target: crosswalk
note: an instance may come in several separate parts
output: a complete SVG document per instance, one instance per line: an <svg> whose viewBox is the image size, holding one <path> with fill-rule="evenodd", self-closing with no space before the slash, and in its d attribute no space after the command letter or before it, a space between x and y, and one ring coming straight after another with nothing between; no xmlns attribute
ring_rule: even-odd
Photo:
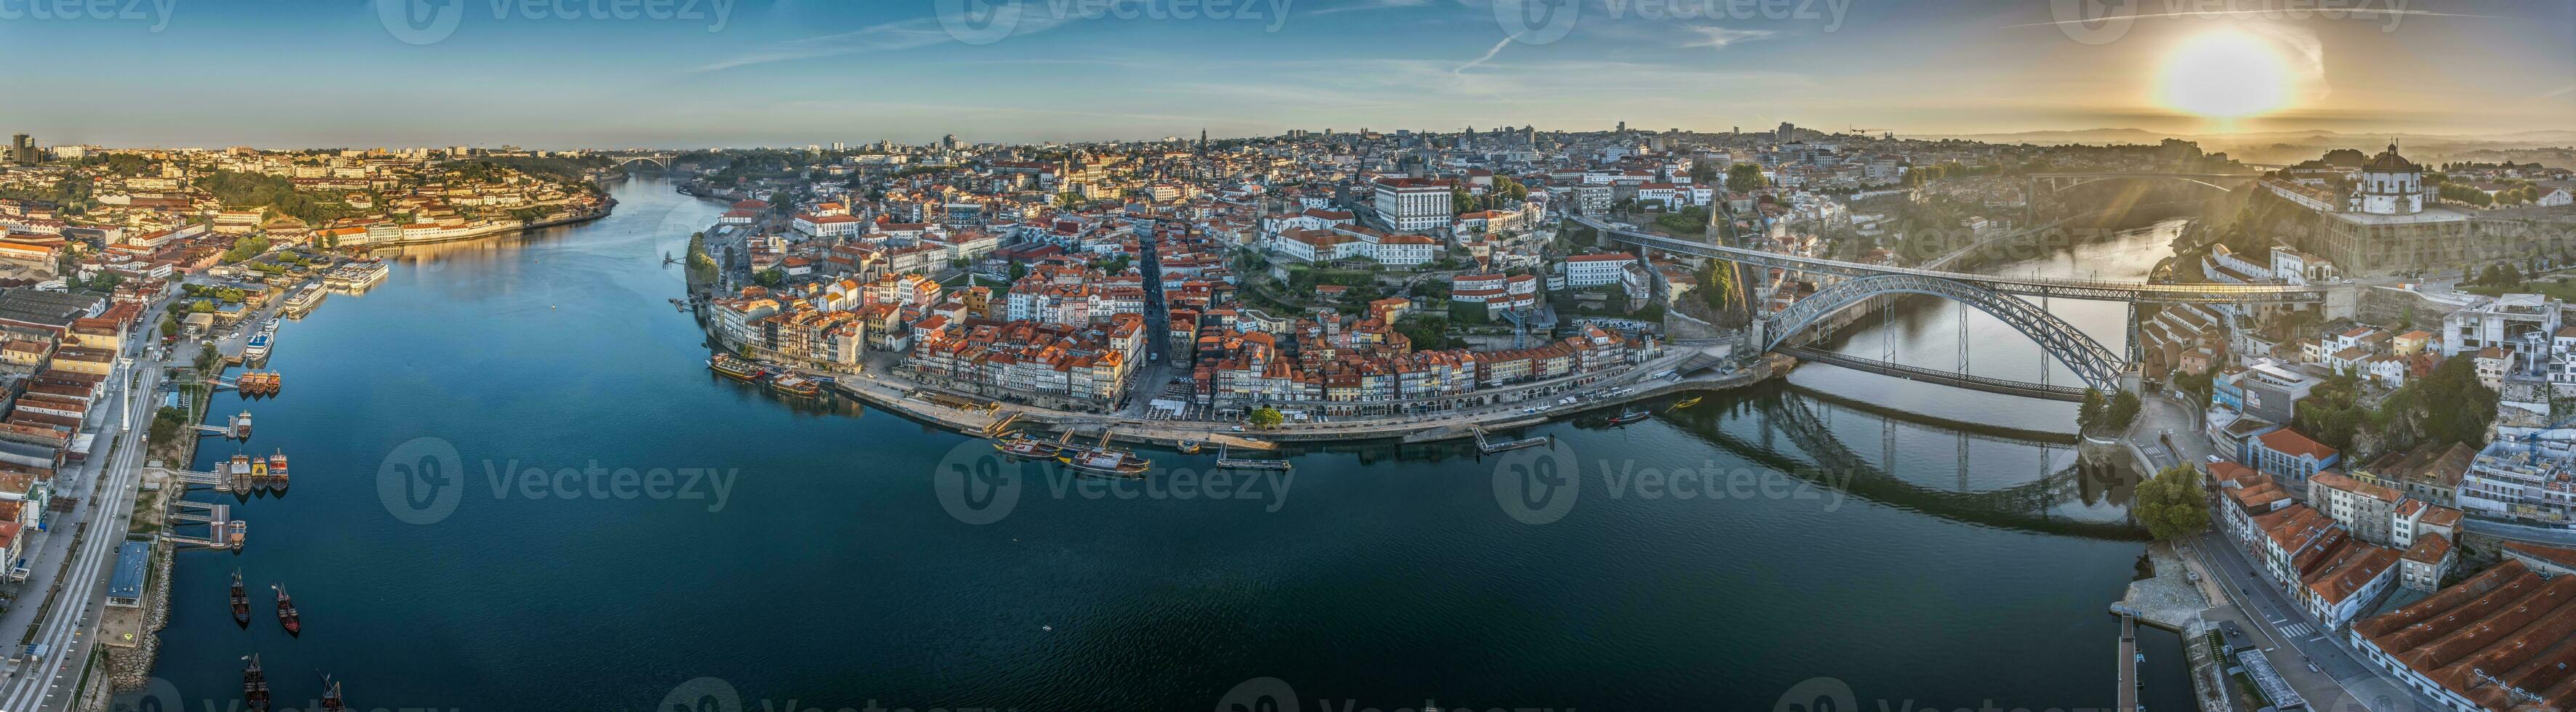
<svg viewBox="0 0 2576 712"><path fill-rule="evenodd" d="M2315 630L2312 624L2302 621L2284 625L2282 621L2273 621L2277 628L2285 637L2296 638L2306 637Z"/></svg>

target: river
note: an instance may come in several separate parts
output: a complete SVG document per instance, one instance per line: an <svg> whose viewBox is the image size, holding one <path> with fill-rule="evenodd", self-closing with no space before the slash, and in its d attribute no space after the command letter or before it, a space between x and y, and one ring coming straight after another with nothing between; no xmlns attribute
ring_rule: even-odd
<svg viewBox="0 0 2576 712"><path fill-rule="evenodd" d="M271 366L287 375L283 396L244 404L220 394L213 412L254 411L259 429L246 446L208 440L196 463L282 449L293 458L294 489L234 507L250 528L245 552L182 554L154 688L165 709L227 708L238 697L242 656L260 654L283 707L306 708L327 673L344 682L351 707L516 710L867 708L1205 709L1246 691L1285 686L1301 708L1416 708L1760 709L1848 690L1860 707L2108 707L2118 623L2104 611L2134 576L2142 543L2121 522L2127 475L2071 469L2071 405L2017 400L1817 368L1618 430L1556 423L1554 448L1480 459L1457 447L1357 446L1298 452L1292 477L1205 478L1214 456L1151 452L1161 467L1149 492L1033 472L1006 505L964 510L938 493L939 470L987 451L983 443L849 403L795 403L709 373L698 327L665 300L683 294L683 274L659 263L722 210L650 179L615 186L616 214L593 223L404 252L387 282L361 295L339 294L282 330ZM2127 266L2163 249L2148 229L2006 269ZM1893 327L1923 364L1955 351L1946 302L1907 306ZM2176 639L2149 636L2149 707L2189 705ZM1559 467L1577 476L1548 512L1506 494L1525 467ZM1971 321L1982 374L2007 375L2028 341ZM230 620L223 588L236 567L251 581L258 614L246 631ZM301 608L304 635L290 639L267 611L269 583L285 583ZM2054 305L2096 334L2118 339L2117 309L2098 305ZM1877 332L1864 327L1843 347L1875 356Z"/></svg>

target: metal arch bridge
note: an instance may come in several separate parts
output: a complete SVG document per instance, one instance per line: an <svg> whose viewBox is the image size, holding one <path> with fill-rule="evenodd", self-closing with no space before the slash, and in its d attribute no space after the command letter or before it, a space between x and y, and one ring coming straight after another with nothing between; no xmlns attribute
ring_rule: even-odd
<svg viewBox="0 0 2576 712"><path fill-rule="evenodd" d="M2150 179L2173 180L2197 184L2223 192L2233 192L2232 188L2213 181L2249 181L2259 179L2261 175L2233 173L2140 172L2095 171L2089 172L2029 173L2025 191L2025 224L2035 222L2038 206L2043 195L2057 192L2093 182L2120 179ZM2045 194L2041 190L2044 185L2047 189Z"/></svg>
<svg viewBox="0 0 2576 712"><path fill-rule="evenodd" d="M673 154L656 154L654 155L628 156L617 158L617 166L626 166L636 162L651 162L666 171L671 169L671 160L677 158Z"/></svg>
<svg viewBox="0 0 2576 712"><path fill-rule="evenodd" d="M1777 350L1821 321L1846 308L1880 296L1894 294L1921 294L1949 299L1987 313L2038 342L2046 353L2062 363L2089 386L2106 393L2120 389L2128 361L2045 309L2022 299L1959 281L1909 274L1884 274L1845 280L1818 292L1764 318L1764 351Z"/></svg>
<svg viewBox="0 0 2576 712"><path fill-rule="evenodd" d="M2043 307L2018 298L2022 296L2139 303L2321 303L2337 286L2210 284L2178 284L1991 275L1868 264L1757 251L1646 233L1583 216L1569 218L1622 243L1673 253L1843 278L1835 284L1783 310L1762 317L1759 343L1764 351L1780 350L1835 313L1885 295L1924 294L1956 301L1994 316L2039 344L2048 356L2064 364L2091 388L2107 392L2122 389L2129 366L2137 360L2136 310L2129 310L2129 355L2115 353ZM2013 387L1983 383L1992 380L1966 376L1965 353L1956 377L1920 379L1981 390L2064 400L2063 389L2042 384Z"/></svg>
<svg viewBox="0 0 2576 712"><path fill-rule="evenodd" d="M1574 216L1568 219L1620 242L1682 255L1704 257L1751 265L1841 277L1864 277L1895 274L1913 275L1957 282L2004 294L2135 303L2261 303L2308 304L2325 302L2329 294L2348 287L2328 285L2182 284L1997 275L1898 267L1782 254L1680 239L1612 225L1587 216Z"/></svg>

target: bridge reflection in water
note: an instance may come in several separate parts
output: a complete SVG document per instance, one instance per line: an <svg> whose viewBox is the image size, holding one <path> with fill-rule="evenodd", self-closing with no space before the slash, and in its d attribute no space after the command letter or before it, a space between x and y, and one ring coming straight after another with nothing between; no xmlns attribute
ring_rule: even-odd
<svg viewBox="0 0 2576 712"><path fill-rule="evenodd" d="M1749 390L1719 407L1679 411L1666 415L1678 428L1743 460L1836 488L1871 501L1966 523L2035 532L2112 539L2144 539L2144 531L2132 523L2125 509L2137 477L2122 466L2084 463L2073 435L1959 422L1874 405L1792 385L1775 385ZM1951 462L1942 463L1930 441L1950 440Z"/></svg>

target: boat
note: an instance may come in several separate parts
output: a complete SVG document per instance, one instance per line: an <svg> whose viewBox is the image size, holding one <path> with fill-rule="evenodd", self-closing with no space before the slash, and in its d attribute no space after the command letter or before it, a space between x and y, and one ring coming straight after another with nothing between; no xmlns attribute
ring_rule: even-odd
<svg viewBox="0 0 2576 712"><path fill-rule="evenodd" d="M249 623L251 615L250 607L244 587L241 572L237 569L232 576L230 591L230 601L234 617L239 625L246 627Z"/></svg>
<svg viewBox="0 0 2576 712"><path fill-rule="evenodd" d="M250 468L249 481L254 487L265 488L269 486L269 474L265 458L250 458Z"/></svg>
<svg viewBox="0 0 2576 712"><path fill-rule="evenodd" d="M270 332L265 331L253 335L244 348L243 357L244 361L256 361L264 359L268 356L271 348L272 336Z"/></svg>
<svg viewBox="0 0 2576 712"><path fill-rule="evenodd" d="M230 460L228 470L224 473L228 478L234 492L247 492L258 484L251 477L250 457L237 454Z"/></svg>
<svg viewBox="0 0 2576 712"><path fill-rule="evenodd" d="M252 430L252 417L250 411L245 411L234 417L231 424L234 438L246 440L250 437Z"/></svg>
<svg viewBox="0 0 2576 712"><path fill-rule="evenodd" d="M345 712L346 708L342 695L341 684L325 675L325 689L318 708L321 712Z"/></svg>
<svg viewBox="0 0 2576 712"><path fill-rule="evenodd" d="M300 635L301 628L299 611L294 605L290 596L283 590L282 585L274 585L271 587L277 591L277 613L281 623L287 632L293 635Z"/></svg>
<svg viewBox="0 0 2576 712"><path fill-rule="evenodd" d="M284 489L289 485L288 472L288 461L281 450L271 455L268 459L268 473L277 489Z"/></svg>
<svg viewBox="0 0 2576 712"><path fill-rule="evenodd" d="M1178 444L1178 450L1183 454L1198 454L1202 448L1201 442L1194 440L1181 440Z"/></svg>
<svg viewBox="0 0 2576 712"><path fill-rule="evenodd" d="M1225 447L1221 445L1220 456L1216 461L1218 468L1235 469L1286 470L1292 469L1291 463L1284 459L1260 459L1232 458L1228 455Z"/></svg>
<svg viewBox="0 0 2576 712"><path fill-rule="evenodd" d="M1128 476L1140 475L1151 466L1151 461L1130 452L1108 447L1112 434L1104 429L1099 443L1093 446L1070 449L1058 457L1058 461L1078 471L1093 474Z"/></svg>
<svg viewBox="0 0 2576 712"><path fill-rule="evenodd" d="M246 522L237 519L228 522L228 536L230 547L236 550L240 549L246 537ZM243 604L247 605L245 600Z"/></svg>
<svg viewBox="0 0 2576 712"><path fill-rule="evenodd" d="M780 392L803 397L812 397L820 394L821 389L820 385L809 379L793 374L787 374L779 377L772 382L772 387Z"/></svg>
<svg viewBox="0 0 2576 712"><path fill-rule="evenodd" d="M765 375L765 370L749 361L725 354L719 354L712 357L709 361L710 368L720 374L740 381L749 382L755 381Z"/></svg>
<svg viewBox="0 0 2576 712"><path fill-rule="evenodd" d="M1034 461L1052 461L1065 452L1067 447L1064 443L1045 441L1019 434L995 442L995 449L1003 455L1018 459Z"/></svg>
<svg viewBox="0 0 2576 712"><path fill-rule="evenodd" d="M1624 411L1610 419L1610 425L1623 425L1644 420L1650 417L1650 413L1644 410L1631 408Z"/></svg>
<svg viewBox="0 0 2576 712"><path fill-rule="evenodd" d="M1704 396L1693 396L1688 398L1678 401L1671 405L1667 410L1678 410L1688 408L1696 405L1700 403Z"/></svg>
<svg viewBox="0 0 2576 712"><path fill-rule="evenodd" d="M257 655L253 654L247 658L249 662L243 674L243 695L246 708L254 712L265 712L270 709L270 691Z"/></svg>

